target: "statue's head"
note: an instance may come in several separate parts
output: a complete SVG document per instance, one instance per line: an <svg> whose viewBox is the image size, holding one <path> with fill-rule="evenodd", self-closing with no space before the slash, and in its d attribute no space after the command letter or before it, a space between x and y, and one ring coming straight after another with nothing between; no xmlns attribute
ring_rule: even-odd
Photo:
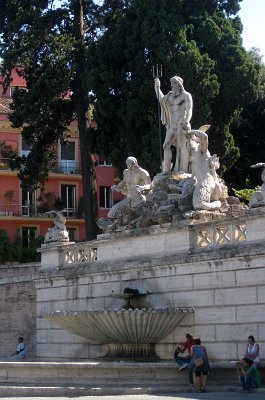
<svg viewBox="0 0 265 400"><path fill-rule="evenodd" d="M134 157L131 156L126 159L126 164L129 170L130 169L135 167L139 167L137 159Z"/></svg>
<svg viewBox="0 0 265 400"><path fill-rule="evenodd" d="M177 76L173 76L170 80L173 93L174 92L175 92L179 93L183 91L184 89L183 83L183 79L181 77Z"/></svg>

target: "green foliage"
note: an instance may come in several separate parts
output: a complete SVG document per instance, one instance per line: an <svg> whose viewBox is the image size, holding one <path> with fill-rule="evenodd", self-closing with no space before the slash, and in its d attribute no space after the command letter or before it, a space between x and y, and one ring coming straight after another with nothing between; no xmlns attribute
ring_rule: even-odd
<svg viewBox="0 0 265 400"><path fill-rule="evenodd" d="M49 211L56 210L63 210L65 204L63 200L59 197L57 197L52 193L48 192L41 196L41 201L38 207L38 212L41 213L45 213Z"/></svg>
<svg viewBox="0 0 265 400"><path fill-rule="evenodd" d="M58 8L53 8L53 0L40 1L9 0L0 2L0 55L3 59L2 68L5 90L10 83L12 69L16 68L18 74L25 79L27 90L17 89L14 94L10 119L14 128L23 127L22 134L23 138L30 148L30 154L26 157L16 157L13 164L13 168L19 169L19 177L25 190L32 191L39 187L43 190L44 186L55 157L55 147L58 143L67 140L67 128L73 119L77 119L80 139L81 159L85 205L86 234L88 239L95 238L95 218L93 214L95 198L93 164L86 129L88 105L88 89L84 77L84 66L86 62L84 49L93 39L98 29L98 20L101 14L96 12L100 7L91 0L62 2Z"/></svg>
<svg viewBox="0 0 265 400"><path fill-rule="evenodd" d="M246 188L238 190L234 189L234 188L232 189L236 197L238 197L238 198L246 203L248 203L252 195L255 191L259 189L258 187L254 189L248 189Z"/></svg>
<svg viewBox="0 0 265 400"><path fill-rule="evenodd" d="M262 62L259 53L256 48L250 51L250 56L252 57L254 62L259 63L260 69L261 84L259 94L257 99L250 99L249 103L246 103L241 113L234 121L231 125L231 130L236 144L240 149L240 156L239 158L233 167L224 177L228 184L236 189L244 187L251 188L261 184L260 170L250 168L250 166L264 161L265 147L264 133L265 129L265 66Z"/></svg>
<svg viewBox="0 0 265 400"><path fill-rule="evenodd" d="M60 30L52 30L55 23L61 24L63 17L62 12L46 9L47 2L41 2L29 3L27 9L23 1L8 1L0 7L5 9L1 12L0 22L2 37L1 55L4 61L2 71L5 75L5 89L10 84L10 71L15 68L20 76L24 77L28 90L17 89L14 93L10 119L14 128L23 127L22 134L25 141L29 146L31 151L28 157L16 157L14 168L20 168L19 176L25 189L33 190L44 184L55 156L53 145L57 144L58 140L64 140L67 127L73 117L73 103L70 97L65 95L71 89L69 85L73 77L69 64L68 54L73 51L74 39L70 35L60 36Z"/></svg>
<svg viewBox="0 0 265 400"><path fill-rule="evenodd" d="M239 18L235 15L239 8L239 1L195 0L164 0L163 2L142 0L127 1L104 1L108 6L108 14L105 22L106 28L101 37L88 49L87 78L92 89L95 102L95 111L94 115L99 128L92 136L95 149L102 154L108 155L113 163L122 169L127 155L135 155L141 164L153 174L159 171L159 151L157 105L152 80L152 65L163 64L163 76L161 80L162 91L166 93L170 90L169 79L176 74L183 78L185 88L192 93L194 101L194 111L192 121L192 127L197 128L206 123L210 123L210 151L218 153L221 158L222 173L239 158L239 150L230 131L230 125L250 98L255 99L259 86L259 64L252 59L242 46L241 32L242 26Z"/></svg>
<svg viewBox="0 0 265 400"><path fill-rule="evenodd" d="M17 157L18 157L17 153L13 150L11 145L6 144L6 142L4 141L0 141L0 152L1 158L6 159L5 163L6 162L8 163L8 167L12 169L16 163Z"/></svg>
<svg viewBox="0 0 265 400"><path fill-rule="evenodd" d="M2 263L3 264L6 260L6 250L9 243L8 237L6 231L5 231L1 229L0 232L0 263Z"/></svg>
<svg viewBox="0 0 265 400"><path fill-rule="evenodd" d="M14 97L12 122L15 127L23 126L23 137L30 146L31 156L17 159L23 184L30 190L44 183L54 155L53 147L57 142L66 140L66 128L72 118L77 117L81 143L85 214L91 218L93 209L94 171L89 153L94 150L106 157L122 170L127 156L136 156L142 166L152 174L160 171L157 102L153 86L152 65L163 64L162 90L166 94L170 89L169 79L176 74L184 78L184 85L194 98L194 110L191 127L198 128L205 123L212 124L209 133L210 152L219 154L221 160L222 174L236 162L244 145L236 128L232 131L231 124L238 120L241 111L255 101L260 90L261 62L242 47L242 24L237 14L241 0L165 0L161 1L139 0L104 0L101 7L90 0L64 2L59 8L53 9L49 0L43 1L8 0L0 3L0 14L1 54L6 87L9 83L10 71L15 65L26 80L28 90L16 90ZM86 129L87 109L92 110L97 123L98 130ZM85 30L82 29L82 12L84 12ZM230 175L231 182L236 180Z"/></svg>
<svg viewBox="0 0 265 400"><path fill-rule="evenodd" d="M31 241L29 247L25 248L22 247L22 243L20 235L18 233L14 242L10 242L6 231L2 229L0 231L0 264L3 264L7 262L16 261L19 263L35 262L40 261L40 254L35 250L41 247L41 245L44 241L44 237L40 236L34 240Z"/></svg>
<svg viewBox="0 0 265 400"><path fill-rule="evenodd" d="M54 202L54 206L56 210L63 210L64 206L64 204L63 200L58 197L57 197Z"/></svg>

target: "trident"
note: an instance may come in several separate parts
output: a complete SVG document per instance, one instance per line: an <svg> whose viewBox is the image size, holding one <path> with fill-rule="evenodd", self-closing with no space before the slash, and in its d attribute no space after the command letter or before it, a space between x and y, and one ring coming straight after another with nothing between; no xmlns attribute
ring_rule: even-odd
<svg viewBox="0 0 265 400"><path fill-rule="evenodd" d="M161 127L161 123L160 108L159 97L159 93L157 97L158 100L157 105L158 119L159 137L160 158L160 162L162 166L162 142ZM156 67L154 66L152 66L152 70L153 76L154 79L163 77L162 76L162 65L159 66L157 63Z"/></svg>

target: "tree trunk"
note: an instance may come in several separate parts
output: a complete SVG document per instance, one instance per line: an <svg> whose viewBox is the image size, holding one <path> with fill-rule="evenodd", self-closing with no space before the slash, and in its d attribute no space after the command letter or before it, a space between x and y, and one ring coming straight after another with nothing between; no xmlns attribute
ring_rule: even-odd
<svg viewBox="0 0 265 400"><path fill-rule="evenodd" d="M76 75L73 88L73 93L75 101L78 126L80 141L81 166L82 172L83 194L84 200L85 227L86 233L86 240L91 240L95 239L97 231L96 219L97 209L97 201L95 179L95 165L90 150L89 140L87 136L87 122L88 100L88 93L82 82L82 77L84 76L85 66L85 52L84 41L83 18L82 0L73 0L72 2L74 14L74 35L77 41L77 44L75 50L75 64Z"/></svg>

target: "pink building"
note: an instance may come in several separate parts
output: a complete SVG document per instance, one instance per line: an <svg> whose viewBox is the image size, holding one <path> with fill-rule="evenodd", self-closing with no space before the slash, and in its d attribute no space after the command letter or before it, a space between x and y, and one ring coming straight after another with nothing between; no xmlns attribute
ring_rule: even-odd
<svg viewBox="0 0 265 400"><path fill-rule="evenodd" d="M76 122L72 123L70 127L70 138L67 146L58 143L57 152L57 160L46 184L42 202L38 200L39 195L38 191L31 193L20 189L20 182L17 176L17 171L12 171L9 167L9 159L3 156L6 145L20 155L26 155L29 151L21 136L21 130L12 128L8 118L9 106L12 100L12 94L15 87L25 87L24 81L14 71L11 85L7 93L3 96L1 77L0 81L0 229L4 229L8 234L9 238L12 242L17 235L21 236L23 246L27 247L32 239L45 234L53 222L45 212L54 207L54 203L60 203L67 211L67 228L69 232L70 240L81 241L85 239L84 223L82 205L82 179L80 165L80 143ZM115 170L109 162L95 155L97 163L96 171L98 200L98 217L106 217L114 201L122 198L117 193L113 194L110 187L117 182Z"/></svg>

